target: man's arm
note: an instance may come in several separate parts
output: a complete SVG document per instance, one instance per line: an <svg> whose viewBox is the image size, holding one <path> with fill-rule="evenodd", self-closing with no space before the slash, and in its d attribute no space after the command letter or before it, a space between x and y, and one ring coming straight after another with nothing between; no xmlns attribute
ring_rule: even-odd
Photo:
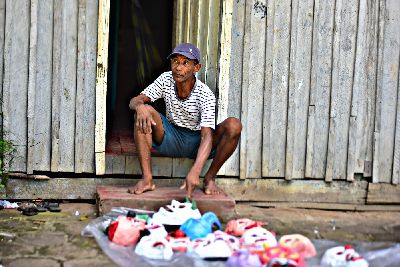
<svg viewBox="0 0 400 267"><path fill-rule="evenodd" d="M209 156L212 149L213 133L212 128L206 127L201 127L201 140L197 155L194 163L186 178L186 190L187 196L191 197L191 195L196 187L199 183L199 178L201 171L205 164Z"/></svg>
<svg viewBox="0 0 400 267"><path fill-rule="evenodd" d="M156 124L147 108L146 104L151 102L150 98L143 94L139 94L139 95L131 99L128 107L136 112L136 127L143 133L151 133L152 129L151 128L152 125L156 125Z"/></svg>

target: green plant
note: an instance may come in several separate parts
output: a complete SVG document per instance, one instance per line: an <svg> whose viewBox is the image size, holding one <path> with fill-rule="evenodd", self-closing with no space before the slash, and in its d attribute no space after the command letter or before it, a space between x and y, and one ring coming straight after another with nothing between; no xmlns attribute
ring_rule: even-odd
<svg viewBox="0 0 400 267"><path fill-rule="evenodd" d="M15 147L11 141L5 140L1 136L0 143L0 176L1 180L0 185L0 189L5 187L7 183L8 179L8 174L7 170L11 167L14 156L15 151L16 151Z"/></svg>

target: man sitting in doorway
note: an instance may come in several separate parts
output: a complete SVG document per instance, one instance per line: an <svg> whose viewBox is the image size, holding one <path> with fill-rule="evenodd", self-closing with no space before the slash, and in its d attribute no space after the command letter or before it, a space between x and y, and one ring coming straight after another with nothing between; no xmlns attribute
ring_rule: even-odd
<svg viewBox="0 0 400 267"><path fill-rule="evenodd" d="M216 174L223 164L232 154L237 146L240 137L242 126L238 119L230 117L215 126L215 111L216 99L210 88L194 76L201 69L200 58L200 50L191 43L182 43L175 48L168 58L171 62L171 71L162 74L139 95L131 99L129 106L135 113L134 139L139 156L139 160L142 172L142 179L134 186L128 189L130 193L138 194L156 189L152 179L151 158L151 148L153 147L163 155L173 157L185 157L195 159L194 163L186 177L186 181L180 188L186 190L186 195L190 197L200 181L200 173L207 159L214 158L204 178L204 192L211 195L220 194L225 194L223 190L217 186L215 182ZM161 98L165 99L166 109L166 117L147 104Z"/></svg>

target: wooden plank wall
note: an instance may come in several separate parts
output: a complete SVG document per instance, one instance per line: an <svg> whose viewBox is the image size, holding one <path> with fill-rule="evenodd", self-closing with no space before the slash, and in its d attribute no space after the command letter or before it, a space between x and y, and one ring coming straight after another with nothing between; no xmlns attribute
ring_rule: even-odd
<svg viewBox="0 0 400 267"><path fill-rule="evenodd" d="M5 20L5 5L6 1L4 0L0 0L0 59L4 59L4 46ZM1 113L0 120L0 131L2 131L3 127L3 120L2 111L3 97L2 99L3 93L3 65L3 60L0 60L0 115Z"/></svg>
<svg viewBox="0 0 400 267"><path fill-rule="evenodd" d="M94 145L96 60L98 0L76 0L70 1L52 0L10 1L0 1L0 11L5 13L5 28L1 27L4 16L0 14L0 27L4 32L4 79L2 76L3 127L7 137L17 145L17 153L10 171L33 173L35 171L73 172L94 172ZM2 39L0 39L0 52L3 52Z"/></svg>
<svg viewBox="0 0 400 267"><path fill-rule="evenodd" d="M202 69L198 75L218 96L218 122L230 116L241 117L244 129L239 148L220 171L220 175L254 178L269 177L292 179L316 179L353 181L355 174L360 173L376 182L398 184L400 179L400 112L399 73L400 39L400 2L396 0L272 0L268 1L244 0L175 0L173 45L182 42L194 42L202 51ZM99 174L105 172L104 135L104 97L106 90L107 38L108 20L98 22L98 10L109 13L108 0L75 0L71 1L51 0L0 0L0 54L4 60L0 62L0 76L2 103L2 126L7 135L18 147L12 170L30 173L35 171L80 172L95 173L95 159L104 169ZM172 167L164 172L177 176L181 160L172 158ZM112 165L116 170L126 163L126 159ZM100 50L96 52L97 40L101 40ZM100 66L96 60L96 55L102 59Z"/></svg>
<svg viewBox="0 0 400 267"><path fill-rule="evenodd" d="M230 171L219 174L230 174L240 169L240 178L250 178L273 177L291 179L313 178L317 179L354 181L355 174L361 174L365 177L373 177L373 182L399 183L400 157L400 106L399 102L400 2L395 0L335 0L323 1L319 0L299 1L295 0L267 1L240 0L236 1L223 1L221 40L226 42L226 30L231 30L229 44L221 44L219 88L219 107L221 116L238 115L237 110L240 105L240 116L243 126L240 148L240 161L235 161L235 166L229 165ZM241 97L241 104L229 97L233 94ZM230 11L233 15L228 24L224 18ZM266 12L260 17L260 11Z"/></svg>

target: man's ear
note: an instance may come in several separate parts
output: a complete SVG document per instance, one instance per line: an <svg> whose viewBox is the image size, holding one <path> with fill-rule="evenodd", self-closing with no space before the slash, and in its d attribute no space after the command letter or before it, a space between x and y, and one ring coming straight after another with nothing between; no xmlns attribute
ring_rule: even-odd
<svg viewBox="0 0 400 267"><path fill-rule="evenodd" d="M195 65L194 68L194 72L197 73L200 69L202 65L199 63Z"/></svg>

